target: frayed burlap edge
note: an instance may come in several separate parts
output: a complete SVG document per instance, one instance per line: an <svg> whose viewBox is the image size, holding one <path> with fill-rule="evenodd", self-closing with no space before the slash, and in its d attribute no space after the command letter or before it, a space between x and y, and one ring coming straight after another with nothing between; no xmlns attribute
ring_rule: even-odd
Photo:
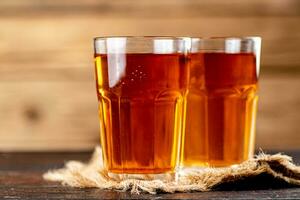
<svg viewBox="0 0 300 200"><path fill-rule="evenodd" d="M96 148L91 160L87 164L77 161L68 161L63 169L51 170L44 174L43 178L50 181L58 181L65 185L83 188L97 188L124 191L131 191L131 193L138 194L142 192L147 193L154 194L158 192L172 193L177 192L208 191L221 183L238 181L252 177L258 176L264 173L268 174L275 178L295 186L300 186L300 167L293 164L291 157L281 154L269 155L261 153L254 158L233 167L221 168L213 168L197 169L183 170L176 182L169 179L163 180L155 179L151 181L152 177L149 176L147 181L147 176L136 177L110 176L106 170L103 167L102 155L100 146Z"/></svg>

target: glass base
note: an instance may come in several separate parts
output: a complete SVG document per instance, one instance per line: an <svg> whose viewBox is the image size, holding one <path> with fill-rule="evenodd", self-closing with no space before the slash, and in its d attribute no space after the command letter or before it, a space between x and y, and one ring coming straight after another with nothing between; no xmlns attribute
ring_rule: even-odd
<svg viewBox="0 0 300 200"><path fill-rule="evenodd" d="M202 161L192 161L181 163L180 169L186 168L195 169L200 168L198 169L205 168L220 168L233 167L238 165L247 160L248 159L244 159L244 160L231 161L223 160L213 160L208 162Z"/></svg>
<svg viewBox="0 0 300 200"><path fill-rule="evenodd" d="M214 169L212 168L216 169L229 168L234 168L238 167L239 164L234 164L223 166L225 165L221 166L211 166L208 164L204 165L197 165L185 166L181 166L180 170L179 171L178 176L181 176L186 174L187 173L198 172L204 170L202 171L209 169Z"/></svg>
<svg viewBox="0 0 300 200"><path fill-rule="evenodd" d="M171 181L176 181L178 178L178 173L176 172L170 172L154 174L132 174L120 173L108 172L108 174L109 178L119 181L131 179L142 180L154 180Z"/></svg>

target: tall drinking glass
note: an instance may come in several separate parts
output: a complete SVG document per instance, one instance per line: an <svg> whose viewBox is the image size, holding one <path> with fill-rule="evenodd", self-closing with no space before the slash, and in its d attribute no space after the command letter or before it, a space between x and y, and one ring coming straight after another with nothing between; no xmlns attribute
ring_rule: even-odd
<svg viewBox="0 0 300 200"><path fill-rule="evenodd" d="M161 174L174 171L179 161L180 143L185 107L184 99L186 95L188 79L187 52L188 48L186 44L187 40L183 38L165 37L109 37L107 38L95 38L94 42L95 52L95 62L97 90L99 103L101 142L103 153L103 157L105 166L110 173L123 174Z"/></svg>
<svg viewBox="0 0 300 200"><path fill-rule="evenodd" d="M236 164L248 159L253 155L255 132L255 127L257 104L257 87L259 71L260 49L261 39L258 37L247 37L245 38L210 38L206 39L198 38L193 38L190 57L191 61L190 76L189 93L187 97L187 113L182 162L182 166L226 166Z"/></svg>

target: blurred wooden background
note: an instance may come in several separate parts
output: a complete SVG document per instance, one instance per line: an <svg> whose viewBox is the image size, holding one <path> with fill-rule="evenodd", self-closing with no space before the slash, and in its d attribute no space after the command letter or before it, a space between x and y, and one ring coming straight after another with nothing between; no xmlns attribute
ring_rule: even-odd
<svg viewBox="0 0 300 200"><path fill-rule="evenodd" d="M63 150L84 150L93 148L99 142L98 129L97 102L94 82L92 38L96 36L117 35L174 35L207 36L232 36L255 35L262 36L263 40L260 85L260 95L257 134L257 148L282 150L300 148L300 90L300 1L296 0L219 0L141 0L137 1L129 0L85 0L0 0L0 147L0 151Z"/></svg>

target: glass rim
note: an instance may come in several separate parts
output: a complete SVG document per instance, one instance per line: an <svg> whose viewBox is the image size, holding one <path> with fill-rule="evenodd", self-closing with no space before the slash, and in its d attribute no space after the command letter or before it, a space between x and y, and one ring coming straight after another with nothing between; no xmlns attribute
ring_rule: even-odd
<svg viewBox="0 0 300 200"><path fill-rule="evenodd" d="M234 40L249 41L249 40L254 41L260 40L261 42L262 38L263 37L257 36L213 36L211 37L189 37L193 40L194 39L198 39L204 41L202 40L207 41L225 40Z"/></svg>
<svg viewBox="0 0 300 200"><path fill-rule="evenodd" d="M151 36L101 36L97 37L99 36L93 38L94 41L100 40L113 39L125 38L128 39L128 38L131 39L168 39L179 40L190 39L193 37L183 36L153 36L149 35Z"/></svg>

